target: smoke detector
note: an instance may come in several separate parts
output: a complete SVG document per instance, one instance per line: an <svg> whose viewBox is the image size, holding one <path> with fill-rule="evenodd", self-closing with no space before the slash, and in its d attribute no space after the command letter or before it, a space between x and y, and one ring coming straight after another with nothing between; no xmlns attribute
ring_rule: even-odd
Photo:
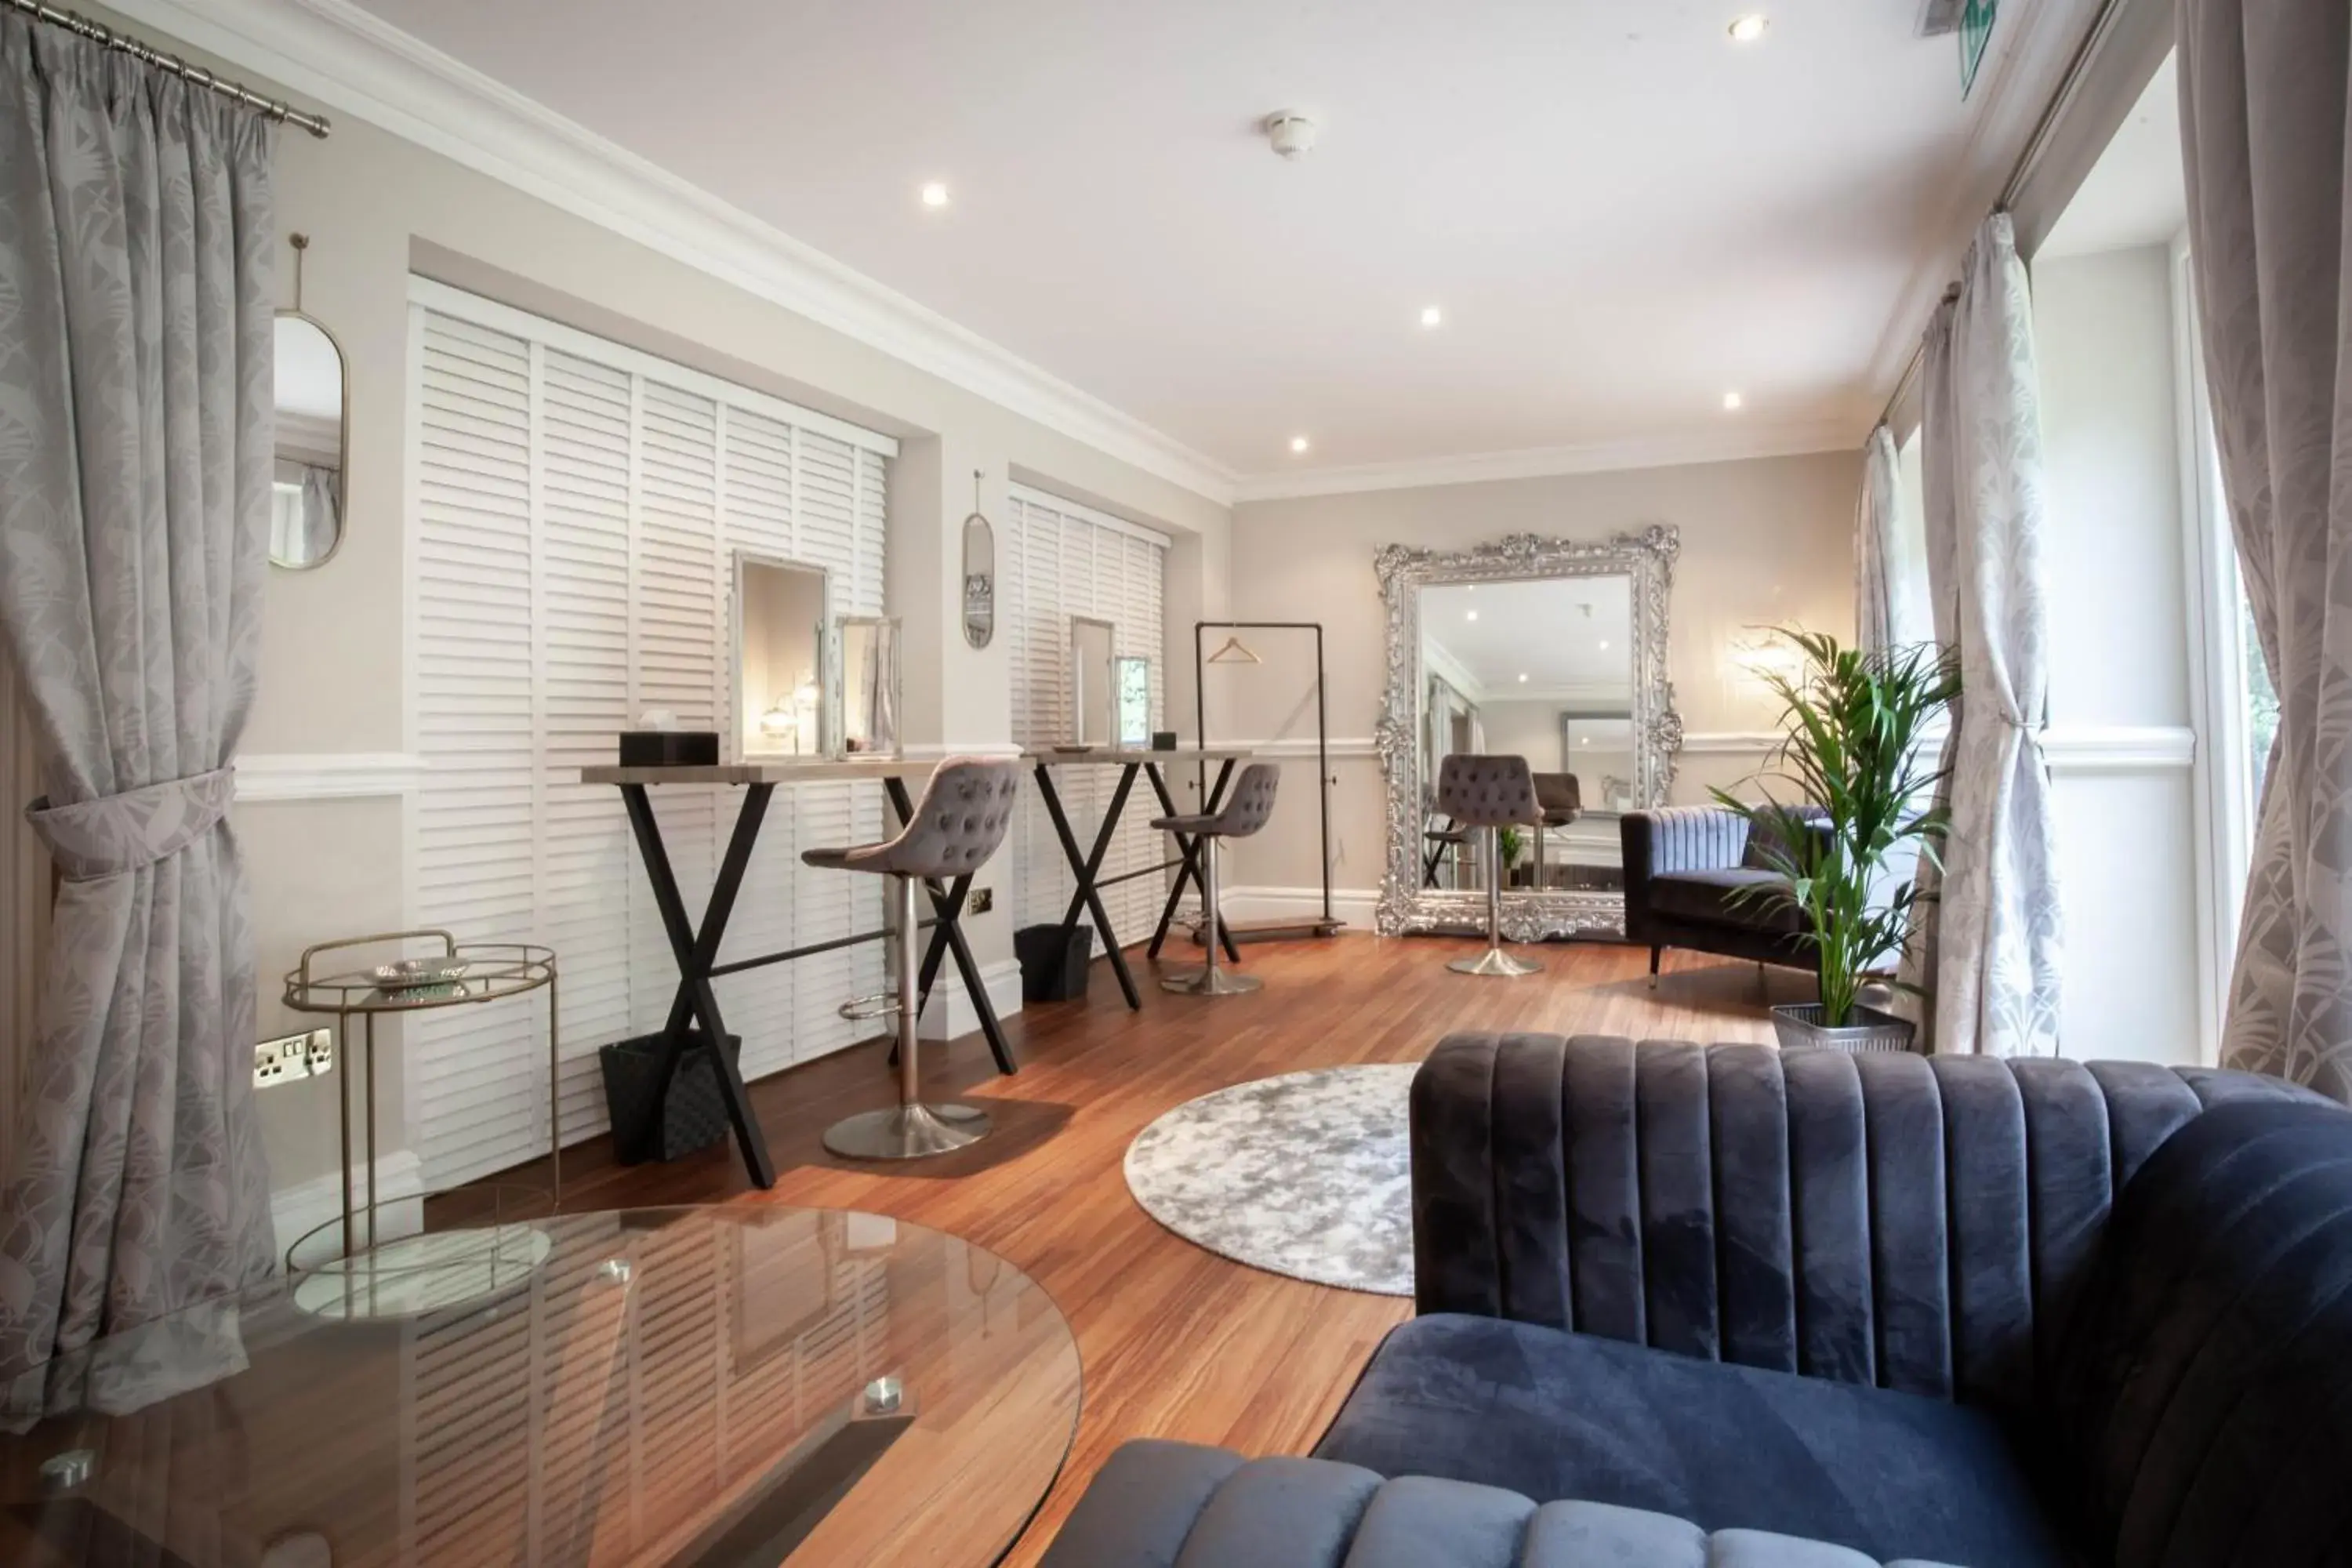
<svg viewBox="0 0 2352 1568"><path fill-rule="evenodd" d="M1268 114L1262 124L1273 151L1286 160L1296 161L1313 149L1317 142L1318 128L1315 121L1297 110L1286 110Z"/></svg>

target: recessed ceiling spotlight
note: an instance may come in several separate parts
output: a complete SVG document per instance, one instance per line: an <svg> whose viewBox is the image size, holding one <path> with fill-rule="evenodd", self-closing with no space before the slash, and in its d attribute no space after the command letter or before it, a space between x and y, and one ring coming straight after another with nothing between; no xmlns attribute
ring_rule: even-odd
<svg viewBox="0 0 2352 1568"><path fill-rule="evenodd" d="M919 195L922 205L931 208L944 207L949 202L949 191L945 184L939 182L930 182L922 185Z"/></svg>
<svg viewBox="0 0 2352 1568"><path fill-rule="evenodd" d="M1601 651L1606 651L1610 645L1606 639L1599 641L1598 647Z"/></svg>
<svg viewBox="0 0 2352 1568"><path fill-rule="evenodd" d="M1307 451L1309 447L1308 438L1303 435L1292 437L1289 443L1290 450L1295 454L1302 454Z"/></svg>
<svg viewBox="0 0 2352 1568"><path fill-rule="evenodd" d="M1728 26L1729 37L1737 43L1752 43L1760 40L1769 29L1769 22L1767 16L1759 12L1739 16Z"/></svg>
<svg viewBox="0 0 2352 1568"><path fill-rule="evenodd" d="M1739 411L1744 405L1744 399L1740 393L1734 391L1725 393L1721 405L1725 410L1730 412Z"/></svg>
<svg viewBox="0 0 2352 1568"><path fill-rule="evenodd" d="M1530 677L1526 673L1522 672L1517 677L1518 683L1527 683Z"/></svg>
<svg viewBox="0 0 2352 1568"><path fill-rule="evenodd" d="M1466 619L1471 622L1475 622L1478 618L1478 612L1473 609L1466 612Z"/></svg>
<svg viewBox="0 0 2352 1568"><path fill-rule="evenodd" d="M1439 307L1433 305L1424 308L1420 314L1420 325L1424 328L1436 328L1442 324L1443 315Z"/></svg>

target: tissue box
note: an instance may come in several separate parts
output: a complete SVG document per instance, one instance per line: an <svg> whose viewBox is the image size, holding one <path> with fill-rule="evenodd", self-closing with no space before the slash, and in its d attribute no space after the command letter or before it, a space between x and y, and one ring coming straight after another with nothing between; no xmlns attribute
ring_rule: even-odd
<svg viewBox="0 0 2352 1568"><path fill-rule="evenodd" d="M621 732L618 738L618 764L630 767L713 765L719 763L719 736L716 731L641 731Z"/></svg>

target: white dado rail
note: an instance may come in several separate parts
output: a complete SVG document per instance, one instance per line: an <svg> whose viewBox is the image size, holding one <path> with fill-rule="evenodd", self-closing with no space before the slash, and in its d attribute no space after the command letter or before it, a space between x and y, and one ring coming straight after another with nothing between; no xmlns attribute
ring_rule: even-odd
<svg viewBox="0 0 2352 1568"><path fill-rule="evenodd" d="M2043 745L2053 773L2061 776L2135 773L2187 770L2195 762L2195 731L2184 726L2054 726L2045 732ZM1775 731L1691 731L1685 735L1681 754L1687 756L1761 756L1780 739ZM1317 749L1313 740L1284 739L1225 742L1248 747L1267 757L1281 759L1313 758ZM1333 737L1327 747L1330 759L1378 760L1374 742L1370 737Z"/></svg>
<svg viewBox="0 0 2352 1568"><path fill-rule="evenodd" d="M422 756L404 752L350 752L346 753L253 753L237 757L236 799L244 803L392 797L405 795L417 788L426 765Z"/></svg>
<svg viewBox="0 0 2352 1568"><path fill-rule="evenodd" d="M414 752L252 753L237 759L237 800L252 803L329 799L397 797L417 788L426 763ZM2127 774L2189 769L2195 758L2195 734L2187 727L2149 726L2058 727L2047 731L2043 746L2054 775ZM1762 755L1779 738L1770 731L1693 731L1685 736L1682 753L1688 756ZM907 753L917 758L956 754L1015 755L1021 748L1008 743L953 742L943 745L908 745ZM1313 758L1318 748L1311 738L1234 742L1275 760ZM1327 751L1332 760L1377 761L1374 741L1368 737L1332 737Z"/></svg>

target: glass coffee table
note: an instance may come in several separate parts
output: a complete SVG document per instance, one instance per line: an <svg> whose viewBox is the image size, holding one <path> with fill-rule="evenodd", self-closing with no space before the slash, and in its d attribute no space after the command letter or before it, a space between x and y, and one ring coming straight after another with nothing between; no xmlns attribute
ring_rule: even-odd
<svg viewBox="0 0 2352 1568"><path fill-rule="evenodd" d="M1067 1325L1046 1294L1012 1265L961 1239L875 1215L749 1205L586 1214L455 1226L424 1223L436 1245L411 1252L438 1272L401 1315L396 1271L383 1267L350 1281L315 1273L259 1295L188 1311L48 1364L6 1389L0 1444L0 1561L27 1568L106 1563L257 1563L268 1568L493 1564L995 1564L1028 1523L1066 1457L1081 1406L1079 1357ZM320 1278L380 1293L373 1313L320 1310ZM455 1268L464 1278L461 1305L435 1285Z"/></svg>

